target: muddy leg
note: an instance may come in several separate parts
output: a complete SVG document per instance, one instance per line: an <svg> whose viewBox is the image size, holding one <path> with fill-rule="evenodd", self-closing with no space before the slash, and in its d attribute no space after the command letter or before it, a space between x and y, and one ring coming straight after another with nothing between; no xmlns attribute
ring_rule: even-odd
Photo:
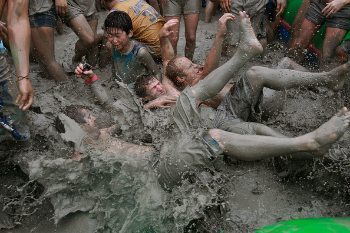
<svg viewBox="0 0 350 233"><path fill-rule="evenodd" d="M229 155L241 160L251 161L269 158L299 152L311 152L318 151L325 147L329 146L335 142L343 135L349 124L350 112L345 108L344 108L329 120L314 131L305 135L293 138L282 138L265 136L249 135L242 135L231 133L217 129L211 129L209 133L219 144L225 154Z"/></svg>
<svg viewBox="0 0 350 233"><path fill-rule="evenodd" d="M240 31L241 35L239 47L238 47L237 51L231 59L221 66L212 72L203 80L193 87L192 86L192 90L197 99L201 101L211 98L221 91L222 89L232 77L234 77L236 72L251 58L263 51L263 49L256 37L250 22L249 16L244 12L240 12Z"/></svg>
<svg viewBox="0 0 350 233"><path fill-rule="evenodd" d="M314 73L283 69L272 69L264 67L253 67L247 71L247 77L255 93L260 93L263 87L267 87L276 90L283 90L298 87L309 87L322 86L330 88L334 90L338 90L342 88L345 79L350 70L350 61L328 72Z"/></svg>
<svg viewBox="0 0 350 233"><path fill-rule="evenodd" d="M277 69L288 69L300 71L307 72L308 70L308 69L289 58L288 57L284 57L284 59L283 57L279 63L278 62Z"/></svg>

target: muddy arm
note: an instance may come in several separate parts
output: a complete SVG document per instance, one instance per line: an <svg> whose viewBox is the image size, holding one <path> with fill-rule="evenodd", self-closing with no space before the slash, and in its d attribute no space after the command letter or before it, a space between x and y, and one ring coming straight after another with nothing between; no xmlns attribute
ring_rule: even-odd
<svg viewBox="0 0 350 233"><path fill-rule="evenodd" d="M111 98L104 87L101 85L101 81L98 80L91 85L91 89L98 101L104 108L109 109L113 108L113 102L111 99Z"/></svg>
<svg viewBox="0 0 350 233"><path fill-rule="evenodd" d="M219 66L220 58L221 56L222 46L227 29L226 25L227 21L232 20L234 20L235 17L231 14L229 13L225 13L219 20L218 26L218 30L216 34L216 36L210 51L206 59L202 76L202 78L206 77L207 75Z"/></svg>
<svg viewBox="0 0 350 233"><path fill-rule="evenodd" d="M141 48L138 53L137 56L137 57L143 66L146 67L147 71L151 74L157 77L158 80L162 79L161 78L160 70L150 54L146 49L147 48Z"/></svg>

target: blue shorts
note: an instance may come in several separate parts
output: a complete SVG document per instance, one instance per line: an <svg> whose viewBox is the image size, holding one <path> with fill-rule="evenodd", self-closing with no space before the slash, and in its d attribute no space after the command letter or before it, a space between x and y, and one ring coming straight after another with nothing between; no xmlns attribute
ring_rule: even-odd
<svg viewBox="0 0 350 233"><path fill-rule="evenodd" d="M50 10L43 12L34 14L34 15L29 16L30 24L32 28L43 27L48 27L55 28L57 24L57 16L55 8L51 8Z"/></svg>

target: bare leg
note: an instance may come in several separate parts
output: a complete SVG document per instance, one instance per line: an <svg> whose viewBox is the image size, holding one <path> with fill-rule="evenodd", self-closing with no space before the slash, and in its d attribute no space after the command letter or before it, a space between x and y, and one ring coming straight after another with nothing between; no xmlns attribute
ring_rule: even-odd
<svg viewBox="0 0 350 233"><path fill-rule="evenodd" d="M289 46L291 50L290 51L290 55L294 57L299 61L299 60L303 60L303 56L302 53L303 49L307 48L312 38L319 27L319 25L316 25L312 22L307 19L304 19L302 24L301 27L298 37L292 39Z"/></svg>
<svg viewBox="0 0 350 233"><path fill-rule="evenodd" d="M245 12L240 12L240 43L237 51L231 59L221 66L213 71L203 80L191 88L195 97L200 101L204 101L213 97L220 92L230 79L235 76L235 74L249 59L258 54L262 52L262 47L256 37L252 27L251 28L250 20L248 16Z"/></svg>
<svg viewBox="0 0 350 233"><path fill-rule="evenodd" d="M310 4L310 0L303 0L301 5L296 16L292 25L292 35L291 39L293 40L299 36L301 28L302 23L308 8Z"/></svg>
<svg viewBox="0 0 350 233"><path fill-rule="evenodd" d="M186 41L185 52L185 56L192 61L193 57L196 44L196 34L199 18L199 14L197 13L195 14L190 14L184 15L185 27L185 35Z"/></svg>
<svg viewBox="0 0 350 233"><path fill-rule="evenodd" d="M99 20L96 19L88 21L89 24L94 33L94 36L95 40L93 45L87 52L86 58L88 63L94 66L96 66L98 59L98 43L99 39L97 35L97 31L98 21Z"/></svg>
<svg viewBox="0 0 350 233"><path fill-rule="evenodd" d="M174 16L172 17L165 17L165 20L168 21L172 19L176 19L180 22L179 23L175 25L173 31L174 29L174 33L171 34L171 36L169 36L169 39L173 47L175 55L176 53L177 55L177 45L179 37L180 24L181 18L180 16Z"/></svg>
<svg viewBox="0 0 350 233"><path fill-rule="evenodd" d="M314 131L305 135L293 138L284 138L264 136L248 135L242 135L231 133L217 129L210 130L209 133L219 144L225 154L229 155L241 160L251 161L269 158L299 152L311 152L318 151L325 147L328 147L340 138L348 127L350 119L350 114L346 108L344 108L329 120Z"/></svg>
<svg viewBox="0 0 350 233"><path fill-rule="evenodd" d="M55 60L54 47L54 29L50 27L41 27L37 28L31 28L31 34L33 46L40 61L50 77L51 78L57 81L62 81L67 79L66 75L60 64Z"/></svg>
<svg viewBox="0 0 350 233"><path fill-rule="evenodd" d="M211 22L212 16L215 15L216 9L217 11L218 3L217 1L211 1L209 0L207 3L207 5L205 11L205 22L207 23Z"/></svg>
<svg viewBox="0 0 350 233"><path fill-rule="evenodd" d="M234 126L224 130L227 131L234 133L242 134L259 135L267 136L276 137L286 138L287 136L284 135L274 129L262 124L253 122L240 122L242 123L237 123L233 125Z"/></svg>
<svg viewBox="0 0 350 233"><path fill-rule="evenodd" d="M73 63L76 63L81 62L83 56L85 56L88 52L88 50L92 48L95 44L95 39L96 31L93 31L93 30L83 15L79 15L71 20L70 20L69 24L72 29L79 38L80 39L76 42L75 49L75 54L72 60Z"/></svg>
<svg viewBox="0 0 350 233"><path fill-rule="evenodd" d="M343 38L346 33L346 31L342 29L337 28L333 28L327 27L324 41L323 45L322 54L322 58L323 62L325 62L329 61L332 56L333 56L337 46L340 44Z"/></svg>
<svg viewBox="0 0 350 233"><path fill-rule="evenodd" d="M103 68L112 62L112 45L106 40L105 40L103 35L102 34L98 34L97 36L98 46L100 47L99 56L99 67L102 68Z"/></svg>

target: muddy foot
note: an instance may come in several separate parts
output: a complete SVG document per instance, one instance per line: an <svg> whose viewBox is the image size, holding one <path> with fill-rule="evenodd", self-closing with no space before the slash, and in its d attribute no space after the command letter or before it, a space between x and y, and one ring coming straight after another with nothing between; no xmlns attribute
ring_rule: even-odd
<svg viewBox="0 0 350 233"><path fill-rule="evenodd" d="M256 37L253 28L252 28L249 16L247 15L245 11L239 13L240 25L240 41L238 50L242 53L242 55L248 58L250 58L254 56L263 52L263 48L262 46Z"/></svg>
<svg viewBox="0 0 350 233"><path fill-rule="evenodd" d="M317 129L309 134L305 135L305 140L309 142L308 145L310 150L317 151L324 151L324 147L325 149L335 142L342 136L349 125L350 119L350 113L347 108L344 107L334 116L328 121L322 125Z"/></svg>
<svg viewBox="0 0 350 233"><path fill-rule="evenodd" d="M330 88L336 91L340 90L343 87L345 79L349 77L350 73L350 61L348 61L348 62L339 66L328 72L330 80L331 78L331 81L332 79Z"/></svg>

